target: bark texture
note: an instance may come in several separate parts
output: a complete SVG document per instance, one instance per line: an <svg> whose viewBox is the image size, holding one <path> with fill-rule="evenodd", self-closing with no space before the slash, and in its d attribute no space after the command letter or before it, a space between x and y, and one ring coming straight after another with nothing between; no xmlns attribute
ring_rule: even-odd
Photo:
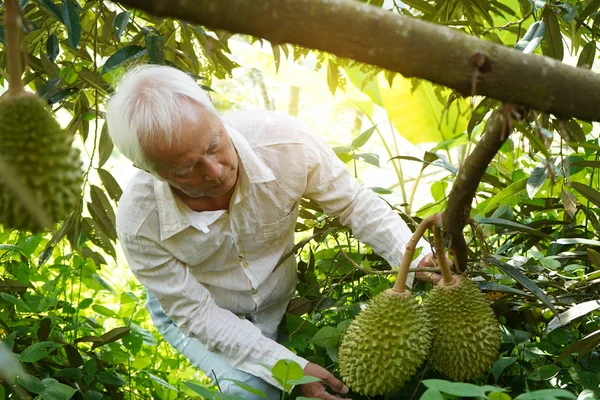
<svg viewBox="0 0 600 400"><path fill-rule="evenodd" d="M155 15L174 17L214 29L223 29L235 33L243 33L266 39L274 43L291 43L314 49L318 49L401 73L404 77L419 77L454 89L465 95L473 95L473 79L477 80L475 93L533 109L554 114L561 118L574 117L586 120L600 121L600 77L590 70L568 66L548 57L522 53L516 50L482 40L447 27L412 18L404 17L361 2L347 0L118 0L123 5L140 9Z"/></svg>
<svg viewBox="0 0 600 400"><path fill-rule="evenodd" d="M448 243L455 259L455 263L459 271L465 271L467 264L467 246L463 234L463 230L470 217L471 206L480 182L488 166L510 134L512 129L510 112L511 106L505 106L493 112L484 128L484 133L474 149L460 169L454 182L448 200L446 208L442 214L442 222L441 227L444 231L446 243Z"/></svg>

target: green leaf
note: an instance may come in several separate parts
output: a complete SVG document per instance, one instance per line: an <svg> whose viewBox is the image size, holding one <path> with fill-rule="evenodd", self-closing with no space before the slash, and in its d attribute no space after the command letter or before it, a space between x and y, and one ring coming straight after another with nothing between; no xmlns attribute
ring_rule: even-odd
<svg viewBox="0 0 600 400"><path fill-rule="evenodd" d="M567 399L576 399L577 396L570 392L566 390L560 389L544 389L518 395L515 400L544 400Z"/></svg>
<svg viewBox="0 0 600 400"><path fill-rule="evenodd" d="M97 304L93 305L92 306L92 310L93 310L99 314L104 316L107 317L115 318L119 318L119 315L115 312L111 310L104 306Z"/></svg>
<svg viewBox="0 0 600 400"><path fill-rule="evenodd" d="M277 75L279 69L281 56L280 47L277 45L273 43L271 43L271 47L273 55L273 57L275 65L275 70Z"/></svg>
<svg viewBox="0 0 600 400"><path fill-rule="evenodd" d="M145 55L147 51L146 49L140 46L136 45L130 45L122 48L109 57L102 68L102 74L105 74L123 65L128 62L135 60Z"/></svg>
<svg viewBox="0 0 600 400"><path fill-rule="evenodd" d="M581 238L560 238L555 241L551 242L554 243L563 245L574 244L578 244L590 246L600 246L600 241L596 240Z"/></svg>
<svg viewBox="0 0 600 400"><path fill-rule="evenodd" d="M92 184L90 192L92 200L92 203L87 203L89 211L93 219L101 229L112 241L117 239L115 215L111 204L103 191L98 187Z"/></svg>
<svg viewBox="0 0 600 400"><path fill-rule="evenodd" d="M121 339L123 337L130 331L129 327L122 326L124 327L120 327L113 329L99 337L104 343L109 343L114 342Z"/></svg>
<svg viewBox="0 0 600 400"><path fill-rule="evenodd" d="M379 160L379 155L374 153L362 153L358 154L354 154L352 158L358 160L360 160L377 167L380 167Z"/></svg>
<svg viewBox="0 0 600 400"><path fill-rule="evenodd" d="M558 314L556 309L549 296L548 296L530 279L526 276L520 271L514 267L502 262L496 258L492 257L488 260L493 264L499 267L519 283L529 290L549 308L551 309L554 314Z"/></svg>
<svg viewBox="0 0 600 400"><path fill-rule="evenodd" d="M22 386L29 391L33 393L39 394L43 392L46 387L41 380L34 376L28 375L24 375L26 376L21 376L17 377L16 382L18 385Z"/></svg>
<svg viewBox="0 0 600 400"><path fill-rule="evenodd" d="M437 14L437 9L426 1L424 0L408 0L404 1L402 2L407 5L416 10L423 12L424 14L428 14L433 15Z"/></svg>
<svg viewBox="0 0 600 400"><path fill-rule="evenodd" d="M318 331L313 337L311 341L314 344L325 348L337 346L339 342L340 338L340 332L336 328L329 326L325 326Z"/></svg>
<svg viewBox="0 0 600 400"><path fill-rule="evenodd" d="M597 191L586 185L582 184L578 182L571 182L571 187L573 188L583 196L591 202L598 207L600 207L600 192Z"/></svg>
<svg viewBox="0 0 600 400"><path fill-rule="evenodd" d="M292 385L288 382L295 380L300 379L305 375L300 365L293 361L284 359L277 362L272 369L272 374L273 378L279 382L286 392L290 392Z"/></svg>
<svg viewBox="0 0 600 400"><path fill-rule="evenodd" d="M164 64L164 46L163 37L159 35L149 34L145 36L145 41L149 62L153 64L157 64L161 65Z"/></svg>
<svg viewBox="0 0 600 400"><path fill-rule="evenodd" d="M58 39L56 34L52 33L48 38L46 44L46 50L48 58L52 63L55 63L55 61L59 53L59 46Z"/></svg>
<svg viewBox="0 0 600 400"><path fill-rule="evenodd" d="M85 298L87 299L83 299L78 305L78 309L85 309L89 307L93 302L93 299L91 298Z"/></svg>
<svg viewBox="0 0 600 400"><path fill-rule="evenodd" d="M583 67L590 68L593 64L595 58L596 50L596 41L589 41L583 48L578 59L577 67Z"/></svg>
<svg viewBox="0 0 600 400"><path fill-rule="evenodd" d="M600 300L591 300L576 305L572 307L568 310L560 314L555 316L548 324L544 333L545 334L552 332L552 331L568 324L574 320L579 318L596 310L600 309Z"/></svg>
<svg viewBox="0 0 600 400"><path fill-rule="evenodd" d="M546 7L542 13L543 20L547 26L544 38L547 45L542 47L543 54L558 60L563 60L564 50L560 29L560 26L557 18L552 8Z"/></svg>
<svg viewBox="0 0 600 400"><path fill-rule="evenodd" d="M224 380L233 382L239 387L257 396L267 399L267 398L266 394L262 391L251 386L241 381L233 379L226 379Z"/></svg>
<svg viewBox="0 0 600 400"><path fill-rule="evenodd" d="M103 371L96 375L96 379L100 382L107 385L119 386L123 386L126 385L126 381L118 374L115 372Z"/></svg>
<svg viewBox="0 0 600 400"><path fill-rule="evenodd" d="M22 362L27 362L29 363L36 362L46 357L55 350L59 347L59 344L52 342L45 341L35 343L24 350L22 352L19 357Z"/></svg>
<svg viewBox="0 0 600 400"><path fill-rule="evenodd" d="M84 375L83 371L77 368L64 368L60 370L59 370L57 374L55 375L58 377L64 377L77 380L77 379L81 379Z"/></svg>
<svg viewBox="0 0 600 400"><path fill-rule="evenodd" d="M376 124L374 126L368 129L361 133L358 137L353 140L351 146L356 149L358 149L368 142L368 141L377 128Z"/></svg>
<svg viewBox="0 0 600 400"><path fill-rule="evenodd" d="M153 374L149 373L148 374L148 375L152 380L156 382L162 386L174 391L178 391L178 389L163 379Z"/></svg>
<svg viewBox="0 0 600 400"><path fill-rule="evenodd" d="M122 194L122 190L118 183L110 173L106 170L102 169L98 169L97 171L99 175L103 185L107 192L113 201L118 202Z"/></svg>
<svg viewBox="0 0 600 400"><path fill-rule="evenodd" d="M50 0L39 0L41 5L53 15L56 19L62 23L64 23L64 21L62 16L62 12L60 7Z"/></svg>
<svg viewBox="0 0 600 400"><path fill-rule="evenodd" d="M556 365L550 364L548 365L544 365L534 371L534 373L527 376L527 379L537 381L541 381L550 379L557 375L561 368Z"/></svg>
<svg viewBox="0 0 600 400"><path fill-rule="evenodd" d="M516 222L504 219L498 218L483 218L478 222L481 224L489 224L515 230L526 233L536 236L543 237L550 237L549 235L539 231L526 225L521 224Z"/></svg>
<svg viewBox="0 0 600 400"><path fill-rule="evenodd" d="M495 209L500 205L505 203L506 201L525 189L527 184L528 178L525 178L513 183L503 190L498 193L492 198L490 199L485 208L484 213L488 214L487 213Z"/></svg>
<svg viewBox="0 0 600 400"><path fill-rule="evenodd" d="M600 7L600 0L592 0L583 10L578 16L578 18L582 21L597 11Z"/></svg>
<svg viewBox="0 0 600 400"><path fill-rule="evenodd" d="M453 396L464 397L485 397L485 393L491 391L504 391L500 387L492 386L488 385L484 386L479 386L469 383L453 382L437 379L428 379L421 382L427 387Z"/></svg>
<svg viewBox="0 0 600 400"><path fill-rule="evenodd" d="M41 398L45 400L69 400L73 395L78 390L67 385L63 384L52 378L47 378L42 380L45 387L44 391L40 393Z"/></svg>
<svg viewBox="0 0 600 400"><path fill-rule="evenodd" d="M545 182L548 176L548 167L545 163L541 163L533 169L527 181L527 192L530 198L533 199L535 195L541 188Z"/></svg>
<svg viewBox="0 0 600 400"><path fill-rule="evenodd" d="M118 41L120 41L121 37L127 26L129 22L130 18L130 11L123 11L117 15L113 21L113 26L112 24L113 31Z"/></svg>
<svg viewBox="0 0 600 400"><path fill-rule="evenodd" d="M586 336L581 340L570 346L562 353L557 357L556 362L559 362L568 356L573 353L578 353L578 361L582 359L587 353L596 347L600 344L600 328L598 330Z"/></svg>
<svg viewBox="0 0 600 400"><path fill-rule="evenodd" d="M186 381L182 382L189 388L196 393L200 394L203 398L208 399L210 400L219 398L220 399L221 397L219 392L210 388L204 387L192 382Z"/></svg>
<svg viewBox="0 0 600 400"><path fill-rule="evenodd" d="M291 385L299 385L303 384L317 382L322 380L318 378L313 376L303 376L303 377L299 379L290 380L287 382Z"/></svg>
<svg viewBox="0 0 600 400"><path fill-rule="evenodd" d="M7 293L2 292L1 294L0 292L0 298L1 298L5 301L16 306L21 311L26 312L30 312L32 311L30 307L24 302L20 299L14 296Z"/></svg>
<svg viewBox="0 0 600 400"><path fill-rule="evenodd" d="M508 367L512 365L517 361L517 357L503 357L505 358L500 358L496 360L493 364L491 368L491 370L496 382L504 370Z"/></svg>
<svg viewBox="0 0 600 400"><path fill-rule="evenodd" d="M101 168L111 156L114 146L112 141L108 132L108 125L105 121L102 128L100 137L99 146L98 168Z"/></svg>
<svg viewBox="0 0 600 400"><path fill-rule="evenodd" d="M441 392L435 389L429 388L423 394L420 398L420 400L444 400L444 397Z"/></svg>
<svg viewBox="0 0 600 400"><path fill-rule="evenodd" d="M89 237L92 242L93 243L101 248L114 258L116 258L116 252L112 244L110 239L99 224L95 220L87 217L83 218L82 225L82 230L87 237Z"/></svg>
<svg viewBox="0 0 600 400"><path fill-rule="evenodd" d="M500 292L504 293L515 294L521 296L529 297L529 294L514 288L494 282L479 282L478 284L479 288L483 291L492 292Z"/></svg>
<svg viewBox="0 0 600 400"><path fill-rule="evenodd" d="M572 218L576 215L577 211L577 199L574 195L567 191L563 189L561 192L561 198L563 206L568 215Z"/></svg>
<svg viewBox="0 0 600 400"><path fill-rule="evenodd" d="M71 48L76 49L80 41L81 37L81 23L79 14L75 7L73 3L74 0L63 0L63 3L61 13L65 26L66 24L68 35L68 40Z"/></svg>
<svg viewBox="0 0 600 400"><path fill-rule="evenodd" d="M327 78L327 83L330 91L332 95L335 95L338 84L339 75L337 63L330 57L328 61Z"/></svg>
<svg viewBox="0 0 600 400"><path fill-rule="evenodd" d="M516 50L520 50L524 53L531 53L537 48L541 41L544 36L546 29L545 23L541 21L537 21L532 23L524 36L515 46Z"/></svg>
<svg viewBox="0 0 600 400"><path fill-rule="evenodd" d="M497 105L498 101L494 99L490 98L485 98L479 103L473 112L468 122L467 131L470 135L473 131L473 129L483 121L485 117L490 111L493 107Z"/></svg>

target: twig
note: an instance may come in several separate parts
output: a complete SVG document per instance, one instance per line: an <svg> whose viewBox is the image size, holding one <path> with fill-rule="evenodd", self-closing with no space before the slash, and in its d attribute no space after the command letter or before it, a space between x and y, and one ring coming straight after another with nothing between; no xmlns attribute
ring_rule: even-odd
<svg viewBox="0 0 600 400"><path fill-rule="evenodd" d="M340 250L340 254L349 262L350 262L353 267L368 275L391 275L398 274L398 271L393 270L381 271L372 271L368 270L361 266L353 260L344 252ZM440 273L440 268L426 268L409 268L408 272L423 272Z"/></svg>

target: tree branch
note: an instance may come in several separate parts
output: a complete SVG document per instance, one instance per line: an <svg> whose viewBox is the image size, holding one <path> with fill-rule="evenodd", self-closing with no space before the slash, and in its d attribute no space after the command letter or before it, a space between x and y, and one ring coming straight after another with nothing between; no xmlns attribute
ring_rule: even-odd
<svg viewBox="0 0 600 400"><path fill-rule="evenodd" d="M121 4L143 10L158 16L168 16L207 26L212 29L224 29L234 33L243 33L266 39L275 44L290 43L331 53L398 72L407 77L417 77L452 88L465 95L470 95L473 86L477 94L492 97L507 103L518 104L533 109L554 114L561 118L574 117L586 120L600 121L600 79L597 74L587 69L570 67L556 60L538 55L522 53L514 49L483 40L447 27L393 13L358 1L334 0L211 0L118 0ZM472 85L474 75L477 79L476 85Z"/></svg>
<svg viewBox="0 0 600 400"><path fill-rule="evenodd" d="M512 106L505 105L492 113L485 126L483 135L472 152L467 158L458 173L449 195L447 205L442 215L442 226L446 240L455 258L455 264L459 271L465 271L467 263L467 246L463 234L463 229L469 220L472 202L481 179L490 163L508 137L511 132L510 125Z"/></svg>

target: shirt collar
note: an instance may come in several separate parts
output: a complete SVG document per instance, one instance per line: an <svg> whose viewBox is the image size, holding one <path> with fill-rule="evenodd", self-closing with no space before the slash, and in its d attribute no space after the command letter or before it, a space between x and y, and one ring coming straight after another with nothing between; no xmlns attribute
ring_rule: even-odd
<svg viewBox="0 0 600 400"><path fill-rule="evenodd" d="M238 154L239 165L238 174L238 179L233 199L233 205L239 202L249 195L251 184L263 183L275 180L275 176L272 170L259 158L246 139L235 129L229 125L225 124L226 129ZM159 219L160 239L164 241L192 225L186 216L187 205L175 195L168 183L155 178L154 188L157 204L157 208Z"/></svg>

